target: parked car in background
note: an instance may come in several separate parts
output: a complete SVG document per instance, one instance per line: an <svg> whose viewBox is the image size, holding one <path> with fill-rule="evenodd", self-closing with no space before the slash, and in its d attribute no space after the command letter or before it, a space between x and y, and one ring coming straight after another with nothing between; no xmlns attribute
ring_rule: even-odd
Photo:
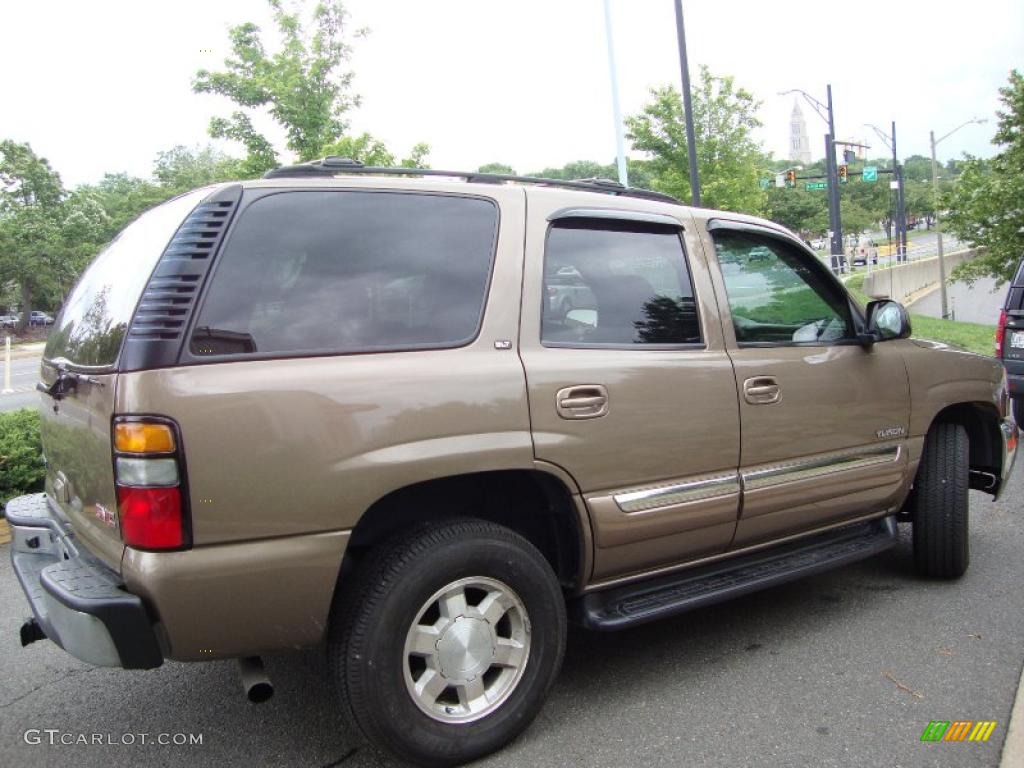
<svg viewBox="0 0 1024 768"><path fill-rule="evenodd" d="M562 267L556 273L547 275L545 279L548 302L547 313L551 318L564 319L572 309L594 309L596 305L596 299L585 281L577 270L572 267Z"/></svg>
<svg viewBox="0 0 1024 768"><path fill-rule="evenodd" d="M54 317L42 311L31 311L29 323L34 326L40 326L51 325L54 321Z"/></svg>
<svg viewBox="0 0 1024 768"><path fill-rule="evenodd" d="M862 235L857 240L857 244L851 250L851 263L855 266L861 266L869 264L877 264L878 260L878 250L875 241L866 236Z"/></svg>
<svg viewBox="0 0 1024 768"><path fill-rule="evenodd" d="M0 328L11 328L15 327L19 319L17 315L11 314L2 314L0 317Z"/></svg>
<svg viewBox="0 0 1024 768"><path fill-rule="evenodd" d="M1024 257L1021 262L1007 291L1006 299L998 321L995 338L995 355L1002 360L1007 373L1008 387L1014 417L1018 424L1024 423Z"/></svg>

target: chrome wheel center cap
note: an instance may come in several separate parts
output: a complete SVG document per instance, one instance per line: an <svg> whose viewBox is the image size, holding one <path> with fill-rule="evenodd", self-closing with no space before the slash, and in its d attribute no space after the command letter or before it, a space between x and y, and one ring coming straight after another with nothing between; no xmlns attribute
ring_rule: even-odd
<svg viewBox="0 0 1024 768"><path fill-rule="evenodd" d="M442 675L450 680L471 680L485 672L491 666L494 655L494 641L490 626L485 620L464 616L456 619L443 633L437 645L437 653Z"/></svg>

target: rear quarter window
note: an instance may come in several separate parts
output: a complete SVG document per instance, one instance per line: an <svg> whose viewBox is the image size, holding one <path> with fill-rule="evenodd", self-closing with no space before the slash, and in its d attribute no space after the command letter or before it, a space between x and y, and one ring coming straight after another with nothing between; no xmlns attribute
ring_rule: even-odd
<svg viewBox="0 0 1024 768"><path fill-rule="evenodd" d="M164 250L182 222L209 191L209 187L182 195L146 212L127 227L102 251L87 269L68 297L49 337L44 352L45 359L59 362L64 361L77 367L104 368L113 366L117 359L127 329L146 284Z"/></svg>
<svg viewBox="0 0 1024 768"><path fill-rule="evenodd" d="M461 346L476 337L482 315L497 232L498 209L492 201L458 196L333 190L281 192L256 200L242 213L226 243L190 337L189 351L193 357L310 355Z"/></svg>

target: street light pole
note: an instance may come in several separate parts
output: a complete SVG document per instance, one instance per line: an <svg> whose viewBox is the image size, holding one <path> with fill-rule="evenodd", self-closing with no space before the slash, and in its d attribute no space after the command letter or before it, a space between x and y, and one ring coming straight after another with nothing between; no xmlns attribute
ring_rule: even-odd
<svg viewBox="0 0 1024 768"><path fill-rule="evenodd" d="M931 158L934 216L936 226L937 244L937 252L939 271L941 306L941 317L946 320L949 315L944 256L941 218L939 214L938 167L936 155L936 145L952 135L967 125L985 123L986 119L971 118L936 140L934 130L930 131Z"/></svg>
<svg viewBox="0 0 1024 768"><path fill-rule="evenodd" d="M896 130L895 121L891 122L891 137L887 137L883 131L873 124L863 124L867 127L870 127L883 142L892 152L894 180L897 184L896 207L894 224L896 233L897 251L897 263L906 260L907 244L904 186L902 169L899 164L896 146Z"/></svg>
<svg viewBox="0 0 1024 768"><path fill-rule="evenodd" d="M681 0L675 0L675 10L681 74L685 125L686 129L690 184L691 192L691 204L698 207L701 205L700 188L697 164L697 159L691 97L691 89L686 46L682 4Z"/></svg>
<svg viewBox="0 0 1024 768"><path fill-rule="evenodd" d="M941 223L939 214L938 177L938 171L936 155L936 143L934 131L930 131L931 165L933 190L933 201L937 240L937 253L939 272L941 307L941 318L948 319L948 303Z"/></svg>
<svg viewBox="0 0 1024 768"><path fill-rule="evenodd" d="M829 129L828 158L830 166L829 177L829 190L831 214L833 223L833 234L831 248L833 263L833 268L842 271L843 257L843 243L838 176L838 170L835 153L835 142L836 136L834 122L834 116L831 85L827 84L827 108Z"/></svg>
<svg viewBox="0 0 1024 768"><path fill-rule="evenodd" d="M898 242L897 247L897 253L898 261L907 261L907 238L905 204L905 192L902 169L898 160L896 144L896 123L892 120L891 126L893 165L893 170L897 184L897 205L896 218Z"/></svg>
<svg viewBox="0 0 1024 768"><path fill-rule="evenodd" d="M604 0L604 11L609 65L616 136L617 162L619 181L622 186L628 186L628 179L624 143L624 131L620 103L619 92L610 6L610 0Z"/></svg>

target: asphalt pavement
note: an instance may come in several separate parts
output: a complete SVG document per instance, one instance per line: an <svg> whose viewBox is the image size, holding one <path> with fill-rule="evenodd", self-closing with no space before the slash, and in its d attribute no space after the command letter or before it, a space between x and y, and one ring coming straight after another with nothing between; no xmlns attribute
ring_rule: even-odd
<svg viewBox="0 0 1024 768"><path fill-rule="evenodd" d="M612 635L571 630L564 668L550 698L531 728L514 744L476 766L564 766L997 766L1024 657L1024 483L1019 470L1000 503L972 491L972 561L968 575L956 582L931 582L913 576L907 529L900 547L872 560L657 623ZM9 545L0 546L0 764L11 766L256 766L393 766L391 760L358 743L336 712L324 662L316 651L276 654L265 659L277 692L265 705L251 705L243 698L233 663L168 664L147 673L94 668L73 659L46 641L20 649L17 629L28 610L9 565ZM995 720L997 724L988 743L920 742L922 732L931 720ZM155 741L162 734L200 736L201 745L141 745L140 733ZM83 735L114 744L75 744Z"/></svg>
<svg viewBox="0 0 1024 768"><path fill-rule="evenodd" d="M35 385L39 379L40 357L36 355L31 357L21 357L12 360L11 369L11 382L13 393L5 394L0 392L0 412L14 410L26 407L37 407L40 395L35 391ZM4 362L2 349L0 349L0 390L4 387Z"/></svg>

